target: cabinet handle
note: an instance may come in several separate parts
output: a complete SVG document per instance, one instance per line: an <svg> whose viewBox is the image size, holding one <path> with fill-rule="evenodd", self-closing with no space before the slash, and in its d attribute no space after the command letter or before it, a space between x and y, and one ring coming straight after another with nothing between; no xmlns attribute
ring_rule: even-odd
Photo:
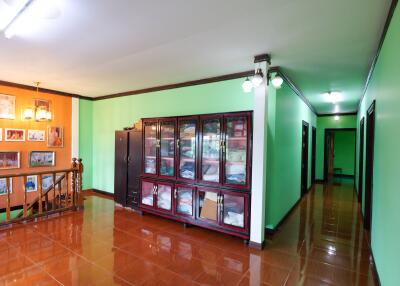
<svg viewBox="0 0 400 286"><path fill-rule="evenodd" d="M157 141L156 146L158 148L160 148L160 139L157 139L156 143Z"/></svg>
<svg viewBox="0 0 400 286"><path fill-rule="evenodd" d="M177 189L175 187L174 192L174 197L176 200L177 196Z"/></svg>
<svg viewBox="0 0 400 286"><path fill-rule="evenodd" d="M180 139L177 139L176 142L177 148L181 147L180 146Z"/></svg>
<svg viewBox="0 0 400 286"><path fill-rule="evenodd" d="M155 194L158 195L158 186L156 184L155 189Z"/></svg>
<svg viewBox="0 0 400 286"><path fill-rule="evenodd" d="M155 195L155 190L156 186L154 184L153 186L153 195Z"/></svg>

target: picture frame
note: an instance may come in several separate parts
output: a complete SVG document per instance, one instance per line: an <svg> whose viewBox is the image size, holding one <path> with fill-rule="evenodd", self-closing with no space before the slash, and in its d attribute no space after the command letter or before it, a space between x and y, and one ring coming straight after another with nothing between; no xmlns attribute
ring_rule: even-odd
<svg viewBox="0 0 400 286"><path fill-rule="evenodd" d="M64 142L63 127L51 126L53 127L48 127L47 138L47 145L48 147L57 148L61 148L64 146Z"/></svg>
<svg viewBox="0 0 400 286"><path fill-rule="evenodd" d="M53 175L43 175L42 178L42 190L44 191L48 189L53 183ZM56 175L56 181L61 177L60 175Z"/></svg>
<svg viewBox="0 0 400 286"><path fill-rule="evenodd" d="M32 151L30 152L29 153L29 167L50 167L55 166L55 152L53 151Z"/></svg>
<svg viewBox="0 0 400 286"><path fill-rule="evenodd" d="M0 196L5 195L7 195L7 183L6 178L1 178L0 181ZM12 194L13 188L13 181L11 177L10 179L10 194Z"/></svg>
<svg viewBox="0 0 400 286"><path fill-rule="evenodd" d="M11 95L4 94L0 94L0 119L15 119L16 117L16 97Z"/></svg>
<svg viewBox="0 0 400 286"><path fill-rule="evenodd" d="M6 128L5 131L5 141L12 142L24 142L25 140L25 129L18 129L10 128Z"/></svg>
<svg viewBox="0 0 400 286"><path fill-rule="evenodd" d="M16 151L0 151L0 170L17 169L21 168L20 167L20 152Z"/></svg>
<svg viewBox="0 0 400 286"><path fill-rule="evenodd" d="M0 141L2 141L2 138L3 130L4 129L0 128Z"/></svg>
<svg viewBox="0 0 400 286"><path fill-rule="evenodd" d="M46 131L44 130L32 130L30 129L28 130L27 141L40 142L45 141L46 139Z"/></svg>
<svg viewBox="0 0 400 286"><path fill-rule="evenodd" d="M25 185L26 191L27 192L35 192L37 191L38 183L38 176L36 175L30 175L32 176L27 176L26 187Z"/></svg>

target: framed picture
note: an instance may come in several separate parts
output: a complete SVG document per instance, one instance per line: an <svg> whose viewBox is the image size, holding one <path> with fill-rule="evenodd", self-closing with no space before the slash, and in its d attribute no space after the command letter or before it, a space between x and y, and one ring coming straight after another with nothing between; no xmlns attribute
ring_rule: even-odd
<svg viewBox="0 0 400 286"><path fill-rule="evenodd" d="M27 192L33 192L37 191L37 182L38 178L37 175L30 175L32 176L27 176L26 189Z"/></svg>
<svg viewBox="0 0 400 286"><path fill-rule="evenodd" d="M29 154L29 166L32 167L46 167L55 166L55 152L53 151L31 151Z"/></svg>
<svg viewBox="0 0 400 286"><path fill-rule="evenodd" d="M27 141L45 141L45 130L28 130L28 134Z"/></svg>
<svg viewBox="0 0 400 286"><path fill-rule="evenodd" d="M6 195L7 193L7 183L6 178L2 178L1 180L0 178L0 195ZM10 189L10 193L12 193L12 179L11 177L9 183Z"/></svg>
<svg viewBox="0 0 400 286"><path fill-rule="evenodd" d="M15 96L0 94L0 119L15 119L15 114L16 110L15 106Z"/></svg>
<svg viewBox="0 0 400 286"><path fill-rule="evenodd" d="M0 170L11 169L15 169L20 168L20 153L16 151L0 151Z"/></svg>
<svg viewBox="0 0 400 286"><path fill-rule="evenodd" d="M5 141L19 142L24 141L25 141L25 130L23 129L16 129L6 128L5 131Z"/></svg>
<svg viewBox="0 0 400 286"><path fill-rule="evenodd" d="M53 183L53 175L43 175L42 178L42 190L44 191L48 189ZM56 175L56 181L61 177L60 175Z"/></svg>
<svg viewBox="0 0 400 286"><path fill-rule="evenodd" d="M2 141L2 135L3 131L2 133L2 128L0 128L0 141Z"/></svg>
<svg viewBox="0 0 400 286"><path fill-rule="evenodd" d="M48 147L63 147L63 128L61 127L48 127L47 144Z"/></svg>

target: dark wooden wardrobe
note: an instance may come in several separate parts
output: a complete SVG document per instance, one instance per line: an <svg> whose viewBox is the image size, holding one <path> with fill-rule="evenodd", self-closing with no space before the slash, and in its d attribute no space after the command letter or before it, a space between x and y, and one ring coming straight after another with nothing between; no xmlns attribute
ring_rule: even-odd
<svg viewBox="0 0 400 286"><path fill-rule="evenodd" d="M135 129L130 130L116 131L115 136L115 167L114 190L114 196L115 202L125 207L131 207L129 208L139 209L140 195L140 177L142 166L142 136L141 123L139 128L137 124Z"/></svg>

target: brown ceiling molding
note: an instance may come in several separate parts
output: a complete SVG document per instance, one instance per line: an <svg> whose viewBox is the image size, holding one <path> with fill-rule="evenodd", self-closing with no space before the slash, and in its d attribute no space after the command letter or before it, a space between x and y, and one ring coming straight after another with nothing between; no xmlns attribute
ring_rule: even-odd
<svg viewBox="0 0 400 286"><path fill-rule="evenodd" d="M203 79L184 82L159 86L141 89L128 91L119 93L102 96L93 98L94 101L114 98L139 94L147 93L172 89L180 88L185 87L205 84L212 83L229 80L235 79L242 78L254 75L254 70L247 71L230 74L215 77L205 78Z"/></svg>
<svg viewBox="0 0 400 286"><path fill-rule="evenodd" d="M39 91L42 92L57 95L71 97L82 99L92 100L92 98L83 96L82 95L69 93L56 90L49 89L43 88L39 88ZM36 91L37 88L38 87L21 84L5 81L1 81L0 79L0 86L4 86L16 88L33 91Z"/></svg>
<svg viewBox="0 0 400 286"><path fill-rule="evenodd" d="M364 88L363 93L361 97L359 102L358 109L360 109L362 101L364 98L366 93L374 71L378 59L387 33L394 13L398 2L398 0L392 0L391 4L386 20L380 39L377 51L373 59L369 70Z"/></svg>
<svg viewBox="0 0 400 286"><path fill-rule="evenodd" d="M318 114L318 117L322 117L339 116L353 116L357 115L357 112L345 112L341 113L333 113L327 114L329 113L322 114Z"/></svg>
<svg viewBox="0 0 400 286"><path fill-rule="evenodd" d="M317 111L307 98L306 98L302 92L294 83L282 70L280 67L272 67L269 69L269 73L275 73L279 74L282 78L288 85L297 95L311 110L315 115L318 115Z"/></svg>

